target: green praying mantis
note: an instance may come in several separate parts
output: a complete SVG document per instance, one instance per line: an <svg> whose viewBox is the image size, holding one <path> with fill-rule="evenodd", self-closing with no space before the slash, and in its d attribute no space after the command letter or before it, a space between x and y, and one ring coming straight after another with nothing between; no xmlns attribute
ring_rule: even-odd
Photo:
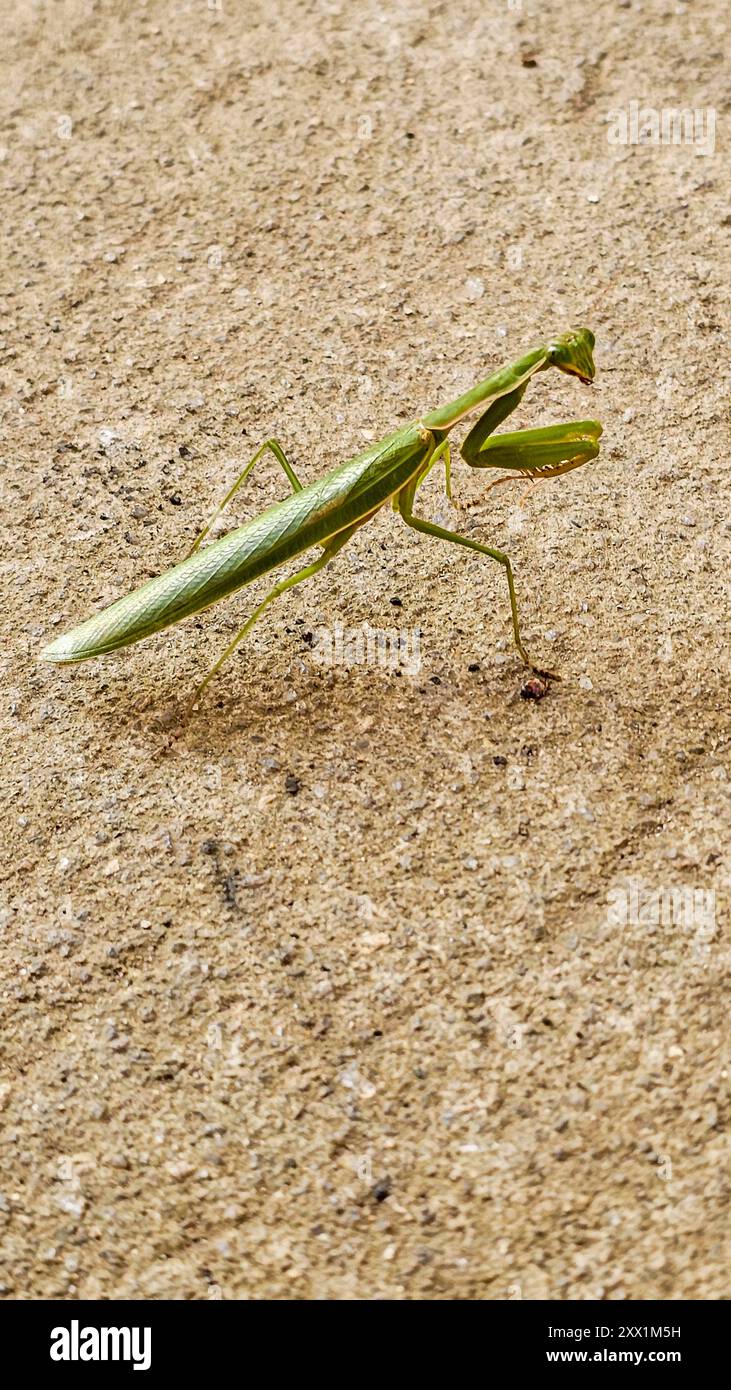
<svg viewBox="0 0 731 1390"><path fill-rule="evenodd" d="M519 404L533 375L552 366L589 384L596 373L593 359L594 335L589 329L578 327L535 348L446 405L428 413L376 443L311 484L303 487L277 439L267 439L254 454L182 561L49 644L40 654L43 660L65 664L76 663L132 644L208 607L306 551L321 546L321 555L272 587L196 689L189 707L194 708L212 678L276 597L319 572L367 521L388 501L411 528L494 559L504 568L507 580L515 646L526 665L533 666L522 642L511 562L506 553L414 515L415 492L438 461L444 459L447 497L452 498L449 434L455 425L481 405L486 407L461 444L460 455L470 467L510 469L497 483L516 476L537 480L559 475L597 457L602 426L591 419L490 436ZM292 487L292 493L238 528L200 549L212 526L266 450L273 453Z"/></svg>

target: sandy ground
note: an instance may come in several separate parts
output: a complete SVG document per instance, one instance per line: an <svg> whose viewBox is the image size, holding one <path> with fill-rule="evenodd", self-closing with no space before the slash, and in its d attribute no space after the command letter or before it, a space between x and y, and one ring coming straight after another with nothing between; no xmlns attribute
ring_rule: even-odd
<svg viewBox="0 0 731 1390"><path fill-rule="evenodd" d="M315 2L2 3L3 406L4 662L0 1276L5 1297L715 1299L727 1294L725 918L729 897L728 82L722 69L724 0L539 4ZM574 322L596 330L598 376L593 390L551 371L533 383L514 426L596 415L606 427L600 460L534 490L521 511L518 487L485 492L486 475L456 468L454 508L435 469L422 494L425 515L511 552L529 649L564 677L540 703L521 700L502 571L488 560L414 533L386 509L324 572L273 607L187 724L179 713L195 684L266 589L263 585L137 647L70 670L37 664L42 644L178 559L260 440L276 434L306 481ZM322 627L420 629L421 670L317 662ZM611 143L629 103L716 115L715 144ZM282 496L287 484L270 459L236 499L232 523Z"/></svg>

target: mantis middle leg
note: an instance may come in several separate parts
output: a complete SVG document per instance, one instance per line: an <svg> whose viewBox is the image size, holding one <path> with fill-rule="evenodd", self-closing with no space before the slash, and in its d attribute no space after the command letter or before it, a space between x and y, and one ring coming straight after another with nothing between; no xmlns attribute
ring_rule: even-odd
<svg viewBox="0 0 731 1390"><path fill-rule="evenodd" d="M515 645L523 660L528 665L532 665L521 638L519 618L511 563L509 557L498 549L486 546L474 540L417 517L413 514L413 503L416 489L425 476L427 469L398 493L398 510L407 524L416 530L470 549L495 560L505 568L508 585ZM444 439L435 449L429 460L429 469L442 455L449 456L449 443Z"/></svg>

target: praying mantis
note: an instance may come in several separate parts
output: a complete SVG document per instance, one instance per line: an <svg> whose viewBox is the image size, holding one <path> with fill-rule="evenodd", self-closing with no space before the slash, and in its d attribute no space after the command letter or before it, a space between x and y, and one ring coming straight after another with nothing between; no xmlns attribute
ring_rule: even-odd
<svg viewBox="0 0 731 1390"><path fill-rule="evenodd" d="M466 548L497 561L506 573L515 646L523 661L541 676L548 674L533 666L522 642L511 561L503 551L414 515L415 493L435 464L444 459L447 497L452 500L449 434L454 426L479 407L485 407L460 446L460 455L471 468L504 468L510 472L495 483L519 476L537 481L565 473L598 456L601 424L588 419L492 436L494 431L518 406L532 376L552 366L589 384L594 379L593 332L577 327L536 347L449 403L418 418L304 487L276 438L267 439L253 455L181 562L44 647L40 659L61 664L77 663L131 645L206 608L308 550L321 547L319 557L273 585L194 692L189 708L194 708L213 677L274 600L322 569L388 501L414 530ZM292 493L241 526L200 549L214 523L267 450L276 457L292 489Z"/></svg>

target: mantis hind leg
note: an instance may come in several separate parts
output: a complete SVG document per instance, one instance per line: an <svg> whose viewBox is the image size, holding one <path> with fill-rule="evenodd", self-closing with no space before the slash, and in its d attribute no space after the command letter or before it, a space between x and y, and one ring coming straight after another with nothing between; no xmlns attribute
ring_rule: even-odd
<svg viewBox="0 0 731 1390"><path fill-rule="evenodd" d="M332 537L325 545L321 556L309 565L274 585L233 639L196 689L188 705L188 713L192 712L209 683L243 640L271 603L279 596L315 574L326 565L350 538L361 523L359 522Z"/></svg>
<svg viewBox="0 0 731 1390"><path fill-rule="evenodd" d="M398 509L405 522L415 530L464 547L493 559L503 566L507 579L511 611L514 641L520 656L527 665L533 666L522 641L512 568L509 557L498 549L486 546L474 540L417 517L413 514L413 503L416 490L425 475L423 474L410 482L398 495ZM430 468L448 447L446 439L435 450L429 461ZM531 668L540 674L547 675L536 667Z"/></svg>
<svg viewBox="0 0 731 1390"><path fill-rule="evenodd" d="M270 451L281 465L292 487L293 492L301 491L303 486L300 482L292 466L287 459L281 446L275 438L270 438L263 443L253 456L215 510L187 553L186 558L195 553L219 516L245 481L249 474L266 450Z"/></svg>

